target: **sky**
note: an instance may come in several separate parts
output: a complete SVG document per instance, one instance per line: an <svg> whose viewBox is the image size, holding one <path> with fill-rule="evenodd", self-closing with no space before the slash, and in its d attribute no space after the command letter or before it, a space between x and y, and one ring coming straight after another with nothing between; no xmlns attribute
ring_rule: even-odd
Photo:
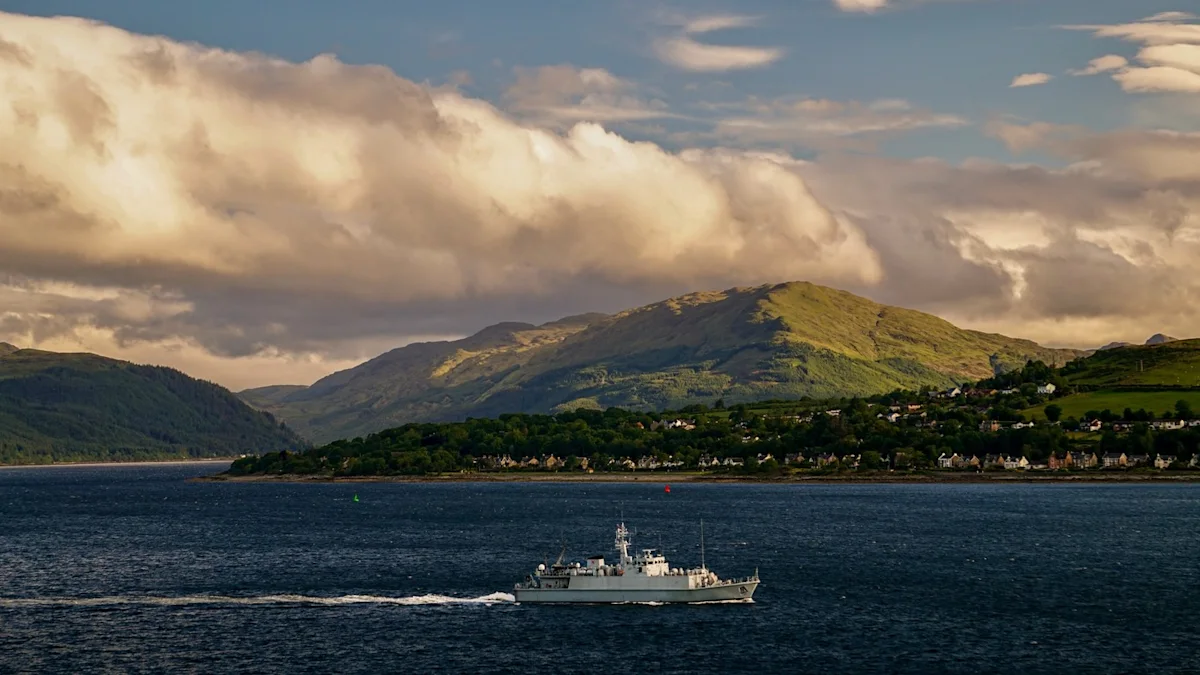
<svg viewBox="0 0 1200 675"><path fill-rule="evenodd" d="M498 321L542 322L589 311L613 312L691 291L805 279L942 316L965 327L1083 348L1152 335L1200 336L1200 42L1200 20L1177 0L783 0L647 2L300 0L178 0L2 0L0 15L0 339L24 347L85 352L172 366L233 388L307 382L407 343L464 336Z"/></svg>

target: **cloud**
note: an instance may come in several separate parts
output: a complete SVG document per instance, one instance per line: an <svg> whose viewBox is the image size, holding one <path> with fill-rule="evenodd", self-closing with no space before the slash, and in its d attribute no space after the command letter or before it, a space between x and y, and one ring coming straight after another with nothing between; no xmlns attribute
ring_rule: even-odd
<svg viewBox="0 0 1200 675"><path fill-rule="evenodd" d="M1130 92L1173 92L1200 93L1200 74L1170 67L1129 68L1114 75L1114 79L1119 82L1124 90Z"/></svg>
<svg viewBox="0 0 1200 675"><path fill-rule="evenodd" d="M1193 43L1200 42L1200 25L1191 24L1174 21L1162 21L1158 22L1138 22L1126 24L1106 25L1065 25L1064 29L1091 32L1097 37L1116 38L1131 42L1138 42L1151 45L1158 44Z"/></svg>
<svg viewBox="0 0 1200 675"><path fill-rule="evenodd" d="M1141 20L1141 22L1175 22L1193 20L1199 18L1197 15L1191 13L1178 11L1166 11L1154 15Z"/></svg>
<svg viewBox="0 0 1200 675"><path fill-rule="evenodd" d="M959 164L832 153L805 162L783 154L721 148L672 152L650 142L632 142L594 123L569 124L545 111L581 106L590 95L653 101L645 90L606 71L563 66L519 71L504 110L450 88L415 84L379 66L350 66L324 55L299 63L146 37L78 19L39 19L0 14L0 78L7 84L0 108L0 339L26 346L95 350L129 359L165 363L236 386L303 381L408 341L461 335L502 319L542 320L589 310L611 311L694 289L804 279L854 290L882 301L937 312L970 327L1083 346L1119 339L1144 339L1145 327L1175 335L1200 335L1200 270L1200 135L1169 131L1097 133L1071 126L992 124L987 130L1013 147L1061 157L1064 169L974 161ZM964 121L893 100L862 102L783 98L743 101L715 110L725 119L757 119L779 138L859 138L924 126L954 126Z"/></svg>
<svg viewBox="0 0 1200 675"><path fill-rule="evenodd" d="M832 0L833 6L841 11L857 13L872 14L884 10L901 9L931 2L964 1L968 0Z"/></svg>
<svg viewBox="0 0 1200 675"><path fill-rule="evenodd" d="M684 22L683 31L688 34L701 34L715 31L753 26L759 22L760 17L741 15L709 15L691 19Z"/></svg>
<svg viewBox="0 0 1200 675"><path fill-rule="evenodd" d="M0 107L0 269L26 286L70 289L70 302L41 290L7 311L2 338L22 344L105 344L127 354L161 352L160 345L185 344L178 352L228 359L353 359L382 343L469 332L485 321L617 309L625 302L693 288L805 278L840 284L878 279L876 257L859 230L825 210L789 166L763 157L722 150L673 153L653 144L630 142L592 123L578 123L560 132L515 120L488 103L446 88L417 85L379 66L350 66L324 54L301 64L141 36L86 20L0 15L0 32L10 46L0 64L7 97ZM622 96L628 85L606 71L562 68L519 72L512 99L534 110L582 104L590 95ZM124 300L92 298L99 288Z"/></svg>
<svg viewBox="0 0 1200 675"><path fill-rule="evenodd" d="M1107 55L1091 60L1086 68L1082 69L1069 71L1069 74L1077 76L1089 76L1123 69L1130 63L1126 58L1118 55Z"/></svg>
<svg viewBox="0 0 1200 675"><path fill-rule="evenodd" d="M1140 65L1130 65L1122 56L1108 56L1094 59L1089 67L1073 74L1087 75L1108 71L1126 92L1149 93L1200 93L1200 24L1191 23L1197 16L1184 12L1164 12L1134 23L1110 25L1071 25L1063 28L1091 32L1098 37L1117 38L1144 45L1135 56Z"/></svg>
<svg viewBox="0 0 1200 675"><path fill-rule="evenodd" d="M755 17L736 15L712 15L693 18L685 21L679 34L658 39L654 44L655 53L663 62L685 70L705 72L716 72L764 67L777 61L785 55L784 49L774 47L727 46L701 43L691 36L727 29L752 26L759 20Z"/></svg>
<svg viewBox="0 0 1200 675"><path fill-rule="evenodd" d="M1042 85L1047 83L1054 77L1046 73L1030 73L1020 75L1014 78L1010 85L1010 88L1018 88Z"/></svg>
<svg viewBox="0 0 1200 675"><path fill-rule="evenodd" d="M1065 159L1072 163L1061 170L978 161L955 165L937 160L911 161L851 156L805 164L800 171L819 200L859 225L880 255L887 283L865 291L883 301L934 310L963 325L1029 337L1051 343L1087 346L1113 339L1138 339L1147 326L1173 330L1188 336L1200 334L1200 322L1179 313L1200 300L1200 274L1189 261L1200 254L1200 135L1160 132L1097 133L1077 128L1042 124L1032 128L993 128L993 133Z"/></svg>
<svg viewBox="0 0 1200 675"><path fill-rule="evenodd" d="M582 121L599 122L620 122L672 117L665 102L640 96L638 86L603 69L589 68L580 69L569 65L559 65L536 68L515 68L516 81L504 92L504 99L510 110L527 115L540 122L553 125L571 124Z"/></svg>
<svg viewBox="0 0 1200 675"><path fill-rule="evenodd" d="M707 106L723 115L717 119L712 136L718 138L755 143L796 143L813 147L836 147L829 140L903 132L926 128L953 128L969 124L959 116L916 108L906 101L893 99L880 100L868 103L825 99L786 97L771 100L751 97L743 101Z"/></svg>
<svg viewBox="0 0 1200 675"><path fill-rule="evenodd" d="M861 12L870 13L884 8L888 6L890 0L833 0L835 7L843 11L852 12Z"/></svg>

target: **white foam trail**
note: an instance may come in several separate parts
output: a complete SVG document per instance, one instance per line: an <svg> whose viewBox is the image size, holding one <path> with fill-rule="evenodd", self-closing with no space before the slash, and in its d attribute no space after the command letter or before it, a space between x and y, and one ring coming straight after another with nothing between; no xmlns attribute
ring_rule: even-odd
<svg viewBox="0 0 1200 675"><path fill-rule="evenodd" d="M619 605L631 605L654 606L663 606L669 603L654 601L621 601L623 602L612 603Z"/></svg>
<svg viewBox="0 0 1200 675"><path fill-rule="evenodd" d="M178 596L119 596L84 598L47 597L43 598L0 598L0 608L46 607L59 606L89 607L123 605L181 606L194 605L260 605L283 604L339 605L362 604L387 604L412 606L431 605L478 604L488 605L515 602L515 597L507 593L498 592L475 598L465 598L433 594L403 597L360 595L352 595L329 597L286 594L246 597L210 595Z"/></svg>
<svg viewBox="0 0 1200 675"><path fill-rule="evenodd" d="M612 604L621 605L663 606L670 604L693 605L732 604L753 604L753 599L749 598L736 598L724 600L698 601L677 603L669 603L654 601L625 601Z"/></svg>

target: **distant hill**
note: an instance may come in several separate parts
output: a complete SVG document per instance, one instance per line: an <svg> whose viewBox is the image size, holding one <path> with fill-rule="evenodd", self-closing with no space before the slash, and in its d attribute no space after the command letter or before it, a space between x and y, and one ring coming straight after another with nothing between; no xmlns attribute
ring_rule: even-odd
<svg viewBox="0 0 1200 675"><path fill-rule="evenodd" d="M774 398L825 397L882 393L899 388L940 387L989 376L1036 358L1059 366L1083 352L1044 348L1032 342L957 328L941 318L911 310L885 306L845 292L799 282L692 294L612 315L582 315L539 326L511 322L490 327L464 340L407 345L302 389L265 388L241 392L245 401L276 414L303 435L317 442L357 436L414 421L447 421L512 412L543 412L581 407L675 408L722 398L728 403Z"/></svg>
<svg viewBox="0 0 1200 675"><path fill-rule="evenodd" d="M1071 383L1092 388L1123 388L1136 387L1179 388L1200 387L1200 340L1167 340L1143 346L1130 346L1101 351L1088 358L1072 362L1065 367L1063 373Z"/></svg>
<svg viewBox="0 0 1200 675"><path fill-rule="evenodd" d="M141 459L213 457L301 448L306 444L292 431L278 423L271 415L251 408L226 389L168 368L139 365L89 354L66 354L17 348L0 343L0 464L64 461L121 461Z"/></svg>
<svg viewBox="0 0 1200 675"><path fill-rule="evenodd" d="M1167 336L1159 332L1147 339L1144 345L1150 346L1177 341L1178 338ZM1136 346L1132 343L1126 342L1111 342L1097 349L1097 351L1103 351L1111 349L1115 349L1125 347Z"/></svg>

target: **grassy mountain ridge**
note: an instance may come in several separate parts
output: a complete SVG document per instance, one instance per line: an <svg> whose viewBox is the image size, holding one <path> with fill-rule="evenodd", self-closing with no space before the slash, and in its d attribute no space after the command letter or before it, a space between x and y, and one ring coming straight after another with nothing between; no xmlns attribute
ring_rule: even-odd
<svg viewBox="0 0 1200 675"><path fill-rule="evenodd" d="M42 463L54 461L124 460L175 457L206 457L301 448L303 441L268 414L249 407L229 391L214 384L197 380L170 368L139 365L86 353L70 354L16 348L0 351L0 463Z"/></svg>
<svg viewBox="0 0 1200 675"><path fill-rule="evenodd" d="M514 412L544 412L562 408L614 406L665 409L723 397L729 403L771 398L825 397L874 394L896 389L938 386L982 378L1032 359L1061 364L1082 352L1047 349L1029 341L959 329L940 318L911 310L885 306L845 292L800 282L688 294L610 316L582 315L538 326L512 323L492 326L464 340L409 345L323 379L304 390L251 390L242 394L247 401L272 412L316 442L356 436L414 421L441 421Z"/></svg>
<svg viewBox="0 0 1200 675"><path fill-rule="evenodd" d="M1174 340L1139 346L1126 346L1099 351L1090 357L1070 364L1064 368L1064 374L1072 384L1094 388L1200 388L1200 339Z"/></svg>

